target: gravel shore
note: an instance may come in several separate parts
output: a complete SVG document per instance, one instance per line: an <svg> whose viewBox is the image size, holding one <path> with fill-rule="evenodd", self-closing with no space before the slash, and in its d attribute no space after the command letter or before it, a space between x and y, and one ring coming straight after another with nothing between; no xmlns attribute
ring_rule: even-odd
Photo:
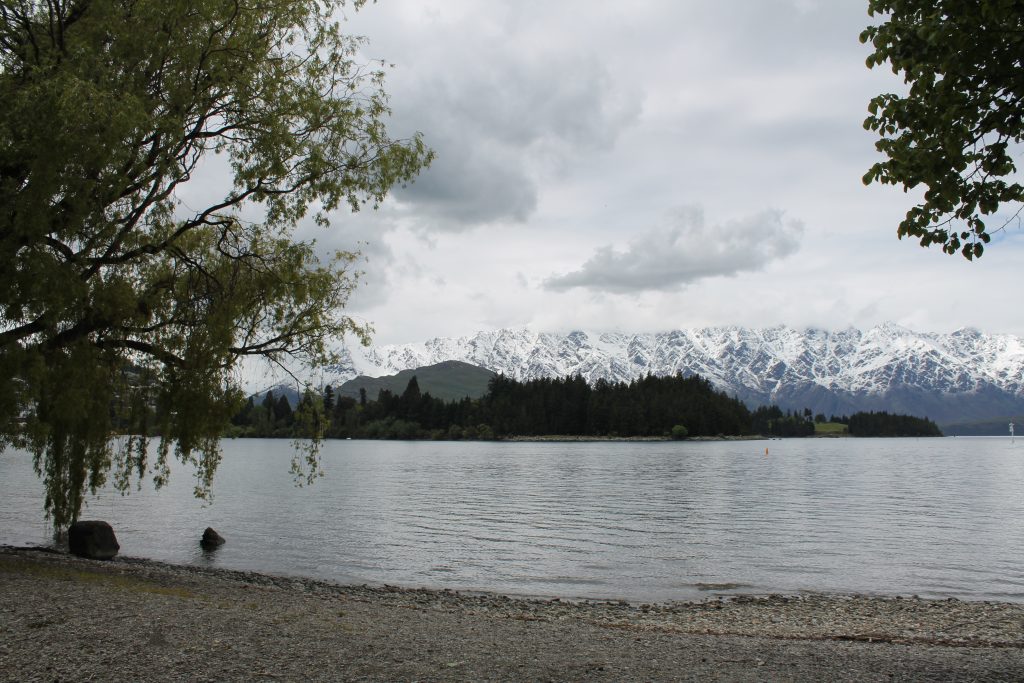
<svg viewBox="0 0 1024 683"><path fill-rule="evenodd" d="M125 557L102 563L39 550L0 548L0 681L415 681L846 680L1024 680L1024 605L829 595L740 597L691 603L641 604L539 600L386 587L344 586L317 581L174 565Z"/></svg>

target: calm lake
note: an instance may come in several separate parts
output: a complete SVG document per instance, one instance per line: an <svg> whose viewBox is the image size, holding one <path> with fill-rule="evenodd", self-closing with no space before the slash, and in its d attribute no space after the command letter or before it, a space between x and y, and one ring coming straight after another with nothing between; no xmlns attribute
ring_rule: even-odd
<svg viewBox="0 0 1024 683"><path fill-rule="evenodd" d="M286 440L225 440L211 506L193 499L191 473L178 465L167 488L155 492L148 483L125 498L109 489L90 499L83 518L108 520L115 528L123 555L338 581L579 598L616 598L644 601L695 599L716 594L820 591L910 595L1024 602L1024 447L1002 438L948 438L940 439L805 439L737 442L595 443L327 442L322 456L327 476L308 488L295 488L287 471L292 449ZM42 489L27 454L9 450L0 456L0 544L41 545L49 543L49 526L42 518ZM226 537L228 543L210 554L200 551L197 540L207 525Z"/></svg>

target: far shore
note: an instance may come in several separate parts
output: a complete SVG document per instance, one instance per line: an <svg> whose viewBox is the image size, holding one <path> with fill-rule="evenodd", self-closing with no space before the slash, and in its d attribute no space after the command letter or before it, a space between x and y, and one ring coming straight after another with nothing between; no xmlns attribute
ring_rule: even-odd
<svg viewBox="0 0 1024 683"><path fill-rule="evenodd" d="M710 442L733 441L760 441L790 439L835 439L858 438L943 438L939 437L905 436L885 437L859 437L846 433L820 433L806 436L781 436L754 434L750 435L731 435L697 436L676 439L669 436L606 436L584 435L520 435L499 437L488 439L461 439L455 440L461 442L611 442L634 443L653 442ZM449 439L418 438L414 439L378 439L330 437L326 441L364 440L377 441L400 441L423 442L453 441ZM256 436L228 435L223 439L237 439L246 438L294 441L296 436Z"/></svg>
<svg viewBox="0 0 1024 683"><path fill-rule="evenodd" d="M564 435L516 436L505 437L497 440L512 442L667 442L671 441L688 442L750 441L773 440L779 440L785 438L831 439L838 438L857 438L846 432L842 433L835 432L831 433L822 433L800 437L789 437L769 436L757 434L751 435L726 435L686 437L682 439L676 439L666 436L641 436L629 437L607 436Z"/></svg>
<svg viewBox="0 0 1024 683"><path fill-rule="evenodd" d="M500 441L519 442L657 442L680 441L731 441L768 440L773 437L759 435L727 435L687 437L683 439L675 439L665 436L636 436L630 437L608 436L564 435L541 435L537 436L511 436L500 439Z"/></svg>
<svg viewBox="0 0 1024 683"><path fill-rule="evenodd" d="M0 547L0 671L4 680L215 681L497 681L752 680L839 681L941 680L945 681L1024 680L1024 605L855 595L794 595L713 597L704 601L656 604L528 599L437 590L341 585L307 579L177 565L123 557L105 562L86 560L51 551Z"/></svg>

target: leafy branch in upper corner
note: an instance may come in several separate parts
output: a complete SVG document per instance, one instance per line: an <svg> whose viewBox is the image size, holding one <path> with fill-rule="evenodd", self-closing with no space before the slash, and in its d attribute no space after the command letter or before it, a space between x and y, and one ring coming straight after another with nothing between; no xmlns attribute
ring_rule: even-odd
<svg viewBox="0 0 1024 683"><path fill-rule="evenodd" d="M910 188L925 185L924 202L911 208L898 228L898 235L918 237L922 246L937 244L948 254L960 253L970 260L981 256L993 233L1004 228L1013 220L1019 221L1024 188L1018 180L1015 160L1024 131L1024 3L1019 0L869 0L869 15L884 15L884 23L864 29L859 39L875 49L867 59L868 68L889 63L894 73L902 74L909 88L907 95L881 94L871 100L865 128L880 134L876 147L887 159L873 165L864 178L865 183L877 182ZM994 229L985 222L1005 204L1018 205L1009 219L1004 218Z"/></svg>
<svg viewBox="0 0 1024 683"><path fill-rule="evenodd" d="M240 358L256 356L280 363L288 356L315 367L333 360L328 341L346 333L365 340L369 330L341 312L357 281L352 252L321 261L310 244L292 241L294 226L307 217L326 227L331 211L378 205L393 185L410 181L432 158L420 137L391 140L384 123L389 111L380 71L357 60L361 39L342 34L338 20L344 0L0 0L0 287L0 444L30 449L46 489L45 509L59 529L77 517L86 488L96 489L116 462L118 485L126 488L130 472L145 473L148 435L160 435L155 468L158 486L166 477L169 452L197 467L197 494L207 494L219 458L218 437L242 401L232 373ZM224 165L225 188L196 184L195 179ZM115 450L110 438L117 430L140 434Z"/></svg>

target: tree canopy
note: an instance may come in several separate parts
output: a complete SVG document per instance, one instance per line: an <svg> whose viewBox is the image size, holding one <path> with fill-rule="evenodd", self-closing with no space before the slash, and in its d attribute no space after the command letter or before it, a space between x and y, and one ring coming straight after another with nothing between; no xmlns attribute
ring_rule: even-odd
<svg viewBox="0 0 1024 683"><path fill-rule="evenodd" d="M884 21L863 31L859 39L875 48L867 60L868 68L888 63L895 74L902 74L909 89L905 95L881 94L871 100L865 128L880 134L876 147L887 159L872 166L863 180L912 188L925 186L924 201L910 209L898 228L898 235L919 238L922 246L937 244L948 254L960 253L968 259L980 257L992 234L1019 217L1024 194L1015 163L1024 129L1024 2L1016 0L869 0L869 14L882 16ZM1005 204L1017 205L1012 217L992 226L985 222Z"/></svg>
<svg viewBox="0 0 1024 683"><path fill-rule="evenodd" d="M119 487L154 470L158 486L168 474L168 451L197 467L197 495L207 494L219 458L218 437L242 404L234 371L240 359L255 356L278 362L289 356L311 367L334 361L329 341L346 333L365 340L368 329L342 313L357 279L352 252L319 259L312 244L293 240L294 229L304 217L326 227L333 211L379 204L393 185L411 180L432 157L419 136L393 140L384 126L389 111L381 71L358 58L361 39L343 34L338 19L347 3L337 0L0 0L0 262L0 445L30 449L46 489L45 510L59 529L78 516L86 489L101 486L114 466ZM223 191L208 183L198 189L193 178L220 164L226 170ZM147 464L147 440L159 435L156 462ZM112 446L114 431L139 435Z"/></svg>

